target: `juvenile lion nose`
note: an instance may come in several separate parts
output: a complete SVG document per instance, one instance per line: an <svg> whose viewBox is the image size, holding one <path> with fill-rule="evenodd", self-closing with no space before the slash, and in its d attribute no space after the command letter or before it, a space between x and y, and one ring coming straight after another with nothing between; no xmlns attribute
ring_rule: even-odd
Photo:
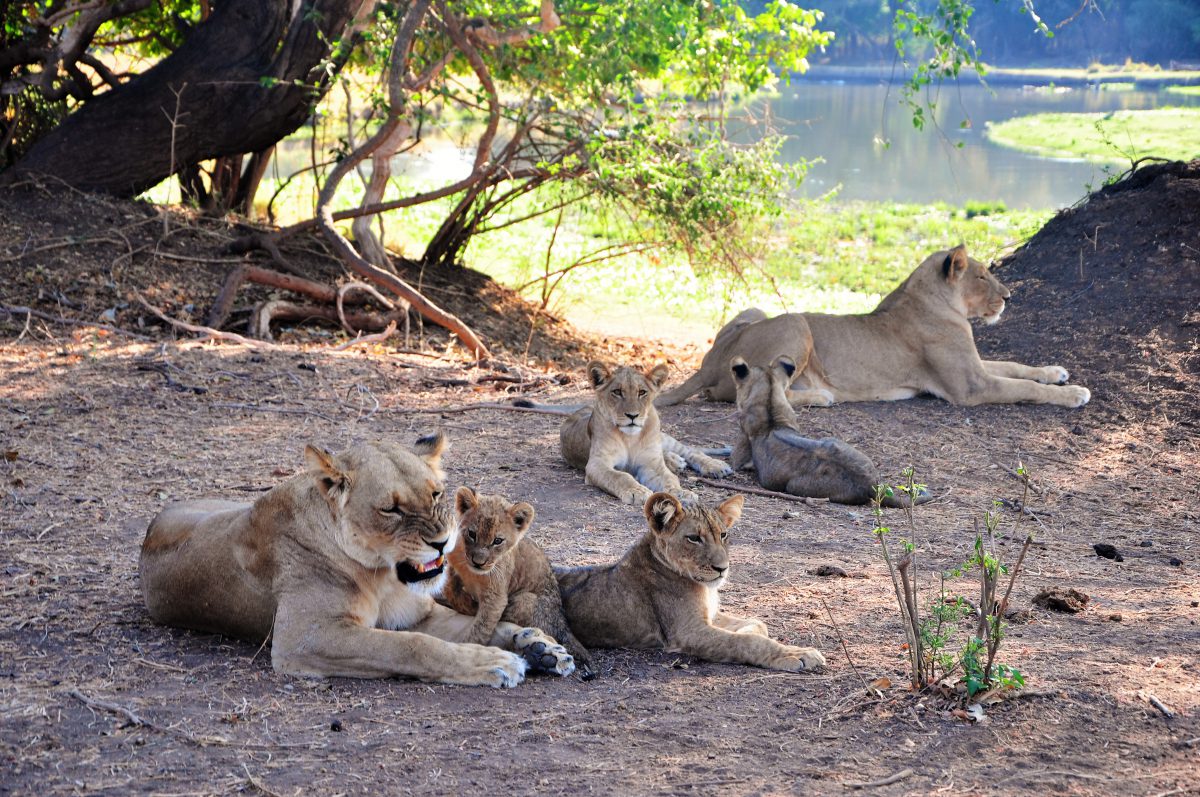
<svg viewBox="0 0 1200 797"><path fill-rule="evenodd" d="M625 413L628 418L632 421L637 419L638 415L638 413Z"/></svg>
<svg viewBox="0 0 1200 797"><path fill-rule="evenodd" d="M728 565L723 567L712 565L713 569L719 574L717 575L723 575L728 569Z"/></svg>

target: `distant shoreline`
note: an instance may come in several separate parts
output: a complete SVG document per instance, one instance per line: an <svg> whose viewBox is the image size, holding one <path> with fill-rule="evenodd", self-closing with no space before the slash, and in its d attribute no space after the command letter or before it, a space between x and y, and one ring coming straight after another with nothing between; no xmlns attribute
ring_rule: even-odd
<svg viewBox="0 0 1200 797"><path fill-rule="evenodd" d="M1109 83L1133 83L1140 87L1157 88L1167 85L1200 85L1200 71L1090 71L1084 68L1072 69L1063 68L1021 69L995 67L989 69L983 81L993 85L1051 85L1083 87ZM907 73L902 67L888 65L866 66L848 66L814 65L805 73L792 75L792 80L799 82L821 82L838 81L868 83L891 80L899 83ZM963 71L958 80L974 83L978 80L974 73Z"/></svg>

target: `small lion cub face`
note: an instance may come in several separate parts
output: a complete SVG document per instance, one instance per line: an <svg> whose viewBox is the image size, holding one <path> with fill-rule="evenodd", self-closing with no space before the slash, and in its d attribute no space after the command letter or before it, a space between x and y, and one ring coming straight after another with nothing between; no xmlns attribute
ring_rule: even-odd
<svg viewBox="0 0 1200 797"><path fill-rule="evenodd" d="M534 507L524 502L513 504L500 495L480 495L464 485L456 493L456 507L460 532L460 540L467 563L471 569L481 573L487 573L511 550L518 544L530 527L535 514Z"/></svg>
<svg viewBox="0 0 1200 797"><path fill-rule="evenodd" d="M740 517L745 497L737 495L712 508L695 505L683 506L675 496L661 492L650 495L643 509L652 533L656 555L674 571L685 578L717 587L722 584L729 569L728 544L728 530Z"/></svg>

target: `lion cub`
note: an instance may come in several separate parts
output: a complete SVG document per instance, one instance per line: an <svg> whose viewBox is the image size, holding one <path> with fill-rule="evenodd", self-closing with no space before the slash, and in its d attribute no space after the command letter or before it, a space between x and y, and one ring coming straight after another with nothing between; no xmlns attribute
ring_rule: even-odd
<svg viewBox="0 0 1200 797"><path fill-rule="evenodd" d="M879 475L873 462L857 449L835 438L811 439L800 435L796 414L786 392L798 368L791 358L781 355L767 368L749 365L739 356L734 357L730 368L735 385L740 433L733 448L730 466L740 469L752 461L758 482L765 488L794 495L828 499L836 503L865 504L873 498ZM907 505L907 497L889 496L883 500L883 506L900 507ZM926 492L917 498L920 504L930 498Z"/></svg>
<svg viewBox="0 0 1200 797"><path fill-rule="evenodd" d="M590 653L573 635L564 616L557 583L547 557L537 544L525 536L535 516L534 507L524 502L513 504L499 495L479 495L464 485L456 493L456 509L459 517L460 543L449 554L450 574L441 600L462 614L474 615L475 619L467 641L481 644L492 637L499 621L516 622L540 629L562 644L573 657L583 680L589 680L595 675Z"/></svg>
<svg viewBox="0 0 1200 797"><path fill-rule="evenodd" d="M732 472L729 466L677 441L661 431L660 420L653 402L668 374L667 367L661 364L645 374L625 365L616 368L594 360L585 368L596 397L594 404L580 409L565 419L560 430L560 442L563 458L570 466L585 471L585 483L602 489L627 504L642 505L653 491L667 491L689 501L697 500L695 493L685 489L667 463L668 459L678 468L688 466L705 476L726 476Z"/></svg>
<svg viewBox="0 0 1200 797"><path fill-rule="evenodd" d="M589 646L665 649L716 662L739 663L796 672L824 665L824 658L818 650L785 645L769 638L763 621L736 617L720 612L718 590L727 576L730 563L727 550L728 530L740 517L744 499L739 494L710 509L697 505L683 506L675 496L662 492L651 495L643 509L650 529L616 564L556 571L566 616L579 638Z"/></svg>

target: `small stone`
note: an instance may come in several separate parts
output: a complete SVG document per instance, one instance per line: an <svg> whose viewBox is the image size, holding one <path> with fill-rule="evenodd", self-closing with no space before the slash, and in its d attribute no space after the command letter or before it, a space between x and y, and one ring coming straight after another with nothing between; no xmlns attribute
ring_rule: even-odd
<svg viewBox="0 0 1200 797"><path fill-rule="evenodd" d="M1106 543L1098 543L1093 545L1094 550L1098 556L1115 561L1123 561L1124 557L1119 552L1113 545Z"/></svg>
<svg viewBox="0 0 1200 797"><path fill-rule="evenodd" d="M334 719L330 725L330 731L335 732L340 732L344 730L343 725L340 719Z"/></svg>
<svg viewBox="0 0 1200 797"><path fill-rule="evenodd" d="M1195 600L1191 601L1191 606L1194 608L1200 607L1200 600Z"/></svg>
<svg viewBox="0 0 1200 797"><path fill-rule="evenodd" d="M1146 548L1153 547L1153 541L1148 539L1147 540L1143 540L1140 544L1141 547Z"/></svg>
<svg viewBox="0 0 1200 797"><path fill-rule="evenodd" d="M842 568L838 566L830 564L823 564L811 570L810 569L809 574L822 577L839 577L844 578L848 577L847 572Z"/></svg>
<svg viewBox="0 0 1200 797"><path fill-rule="evenodd" d="M1176 557L1171 557L1169 560L1169 564L1173 566L1180 567L1183 565L1183 561Z"/></svg>
<svg viewBox="0 0 1200 797"><path fill-rule="evenodd" d="M1123 620L1123 616L1119 613L1113 613L1108 616L1108 620L1115 622L1120 622Z"/></svg>

